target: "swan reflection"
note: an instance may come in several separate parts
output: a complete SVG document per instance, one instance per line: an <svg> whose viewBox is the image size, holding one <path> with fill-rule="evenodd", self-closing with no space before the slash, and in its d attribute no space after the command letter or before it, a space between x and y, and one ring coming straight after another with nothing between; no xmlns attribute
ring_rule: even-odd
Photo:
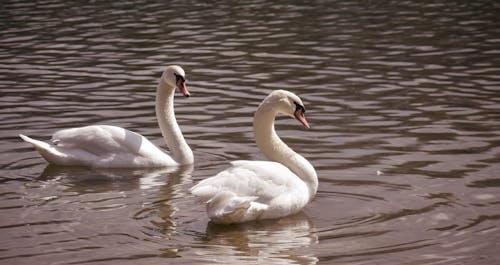
<svg viewBox="0 0 500 265"><path fill-rule="evenodd" d="M124 210L128 213L132 212L132 216L128 214L119 222L130 223L130 218L142 224L140 231L129 231L133 233L138 232L149 237L157 236L158 232L164 235L168 235L175 230L176 225L172 218L179 208L174 203L175 198L182 197L182 185L190 180L193 167L192 165L153 169L99 169L76 167L65 167L48 165L39 178L46 186L52 186L58 189L62 185L64 194L58 196L73 196L76 192L80 204L85 204L89 212L95 213L100 212L99 220L103 219L102 209L117 213Z"/></svg>
<svg viewBox="0 0 500 265"><path fill-rule="evenodd" d="M67 187L69 191L80 193L78 194L113 191L131 191L137 189L145 190L164 185L168 185L168 183L179 183L181 177L188 175L192 172L193 166L189 165L180 167L172 167L148 169L102 169L82 167L54 166L49 164L39 176L38 180L43 181L55 181Z"/></svg>
<svg viewBox="0 0 500 265"><path fill-rule="evenodd" d="M149 224L145 226L143 231L146 235L153 236L158 232L162 234L162 237L168 236L175 231L176 223L174 220L174 214L179 210L176 199L185 196L186 192L182 186L189 182L191 178L191 174L193 170L193 165L187 165L185 166L179 167L172 171L162 173L163 181L159 181L157 177L153 175L147 176L143 176L140 180L140 188L144 189L148 187L158 186L155 193L143 202L143 207L134 214L133 218L137 220L144 219L148 219L150 220Z"/></svg>
<svg viewBox="0 0 500 265"><path fill-rule="evenodd" d="M214 261L226 264L253 264L257 263L262 264L288 264L292 263L303 264L317 264L318 258L308 251L310 246L318 243L318 237L311 221L305 213L301 212L286 218L233 225L219 225L212 223L208 223L206 230L206 237L203 243L210 246L202 249L204 255Z"/></svg>

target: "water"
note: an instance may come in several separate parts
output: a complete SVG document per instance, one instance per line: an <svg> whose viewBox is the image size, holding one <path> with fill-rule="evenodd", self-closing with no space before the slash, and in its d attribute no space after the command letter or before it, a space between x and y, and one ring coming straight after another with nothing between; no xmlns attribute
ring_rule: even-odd
<svg viewBox="0 0 500 265"><path fill-rule="evenodd" d="M276 2L260 1L230 2L172 1L84 2L65 1L10 1L0 3L0 130L2 151L0 155L0 263L5 264L422 264L500 264L500 43L500 5L495 1L402 1L382 3L378 1ZM227 167L232 159L265 159L254 144L251 123L256 106L272 89L288 89L302 96L312 130L305 130L293 119L280 117L276 129L283 139L316 167L320 181L318 195L300 214L279 220L227 227L209 224L203 206L187 192L193 184ZM176 97L176 115L197 160L194 167L141 171L121 170L107 171L49 166L33 149L16 136L21 133L46 141L55 130L92 124L119 125L144 135L158 145L164 145L154 115L154 92L163 65L180 64L186 69L191 98Z"/></svg>

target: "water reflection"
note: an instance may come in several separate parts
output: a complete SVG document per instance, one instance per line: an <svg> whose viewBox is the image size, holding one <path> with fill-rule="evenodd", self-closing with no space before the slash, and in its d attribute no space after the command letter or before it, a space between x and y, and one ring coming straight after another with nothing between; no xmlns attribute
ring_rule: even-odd
<svg viewBox="0 0 500 265"><path fill-rule="evenodd" d="M181 178L189 175L192 172L193 166L156 168L148 169L105 169L82 167L77 167L57 166L48 164L38 178L39 181L57 181L62 185L68 187L68 191L72 191L81 194L91 192L107 192L116 190L125 191L139 189L148 189L163 185L167 185L171 186L179 183Z"/></svg>
<svg viewBox="0 0 500 265"><path fill-rule="evenodd" d="M174 200L177 199L186 198L187 192L184 188L184 184L189 183L191 179L191 173L193 170L193 165L186 165L169 171L167 178L163 184L159 186L158 195L154 200L146 205L145 202L141 210L137 211L132 217L137 220L146 219L149 217L159 217L159 220L151 220L151 224L155 227L144 227L143 231L145 234L152 235L148 230L154 229L156 231L168 237L171 233L175 231L176 225L174 218L174 214L179 210ZM158 181L156 180L154 176L148 176L145 178L141 178L141 189L152 187L151 185L157 186Z"/></svg>
<svg viewBox="0 0 500 265"><path fill-rule="evenodd" d="M0 229L11 231L3 234L3 238L11 238L9 249L0 256L0 260L9 261L21 255L32 261L41 258L53 264L62 257L68 262L83 263L107 260L119 260L131 258L136 255L156 256L161 243L155 243L154 238L163 238L176 230L175 214L178 209L175 201L185 196L183 187L191 178L192 166L143 170L94 169L69 167L48 166L37 179L22 186L16 192L22 194L17 205L2 209L5 213L17 210L24 205L31 205L28 209L23 210L21 215L15 216L15 220L11 218L4 219L4 224ZM148 250L134 247L135 242L147 242ZM91 251L92 255L87 254Z"/></svg>
<svg viewBox="0 0 500 265"><path fill-rule="evenodd" d="M318 243L318 237L312 222L308 216L301 211L299 214L278 220L270 220L233 225L227 226L208 223L206 229L206 237L202 239L202 243L210 247L200 249L207 258L213 262L225 264L253 264L257 263L264 264L316 264L318 260L314 254L309 251L310 247Z"/></svg>

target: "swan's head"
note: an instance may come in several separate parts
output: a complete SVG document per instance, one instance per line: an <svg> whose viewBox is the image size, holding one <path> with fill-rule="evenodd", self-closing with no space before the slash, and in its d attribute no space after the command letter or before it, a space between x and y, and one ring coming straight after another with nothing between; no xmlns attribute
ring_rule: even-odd
<svg viewBox="0 0 500 265"><path fill-rule="evenodd" d="M190 95L186 86L186 78L184 70L179 66L175 65L172 65L167 67L162 75L161 80L165 83L170 87L174 88L177 87L184 96L189 97Z"/></svg>
<svg viewBox="0 0 500 265"><path fill-rule="evenodd" d="M304 115L305 111L304 105L302 101L298 96L291 92L284 90L275 90L269 94L263 102L261 106L273 108L276 111L295 118L305 126L305 127L310 128L310 127Z"/></svg>

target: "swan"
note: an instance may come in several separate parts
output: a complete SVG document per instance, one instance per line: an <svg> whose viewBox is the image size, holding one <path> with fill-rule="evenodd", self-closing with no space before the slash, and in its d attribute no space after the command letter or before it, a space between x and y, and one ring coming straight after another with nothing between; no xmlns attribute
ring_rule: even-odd
<svg viewBox="0 0 500 265"><path fill-rule="evenodd" d="M194 160L192 151L185 140L175 118L173 99L176 86L184 96L189 97L189 93L186 84L185 72L179 65L167 66L162 75L157 88L155 109L158 122L164 139L172 155L167 154L141 135L117 126L103 125L94 125L57 131L52 137L52 144L30 138L22 134L19 135L23 140L33 145L38 152L51 164L67 166L82 166L100 168L144 168L174 166L186 164L192 164Z"/></svg>
<svg viewBox="0 0 500 265"><path fill-rule="evenodd" d="M275 90L268 95L259 106L254 116L253 127L256 143L258 147L270 161L255 161L241 160L231 162L232 166L216 175L203 180L191 188L190 192L206 202L208 216L213 223L224 224L240 223L257 220L279 218L299 212L315 196L318 186L318 179L314 167L302 156L296 153L282 141L276 133L274 127L274 121L276 116L281 113L294 117L306 127L311 128L304 116L305 108L300 98L291 92L284 90Z"/></svg>

